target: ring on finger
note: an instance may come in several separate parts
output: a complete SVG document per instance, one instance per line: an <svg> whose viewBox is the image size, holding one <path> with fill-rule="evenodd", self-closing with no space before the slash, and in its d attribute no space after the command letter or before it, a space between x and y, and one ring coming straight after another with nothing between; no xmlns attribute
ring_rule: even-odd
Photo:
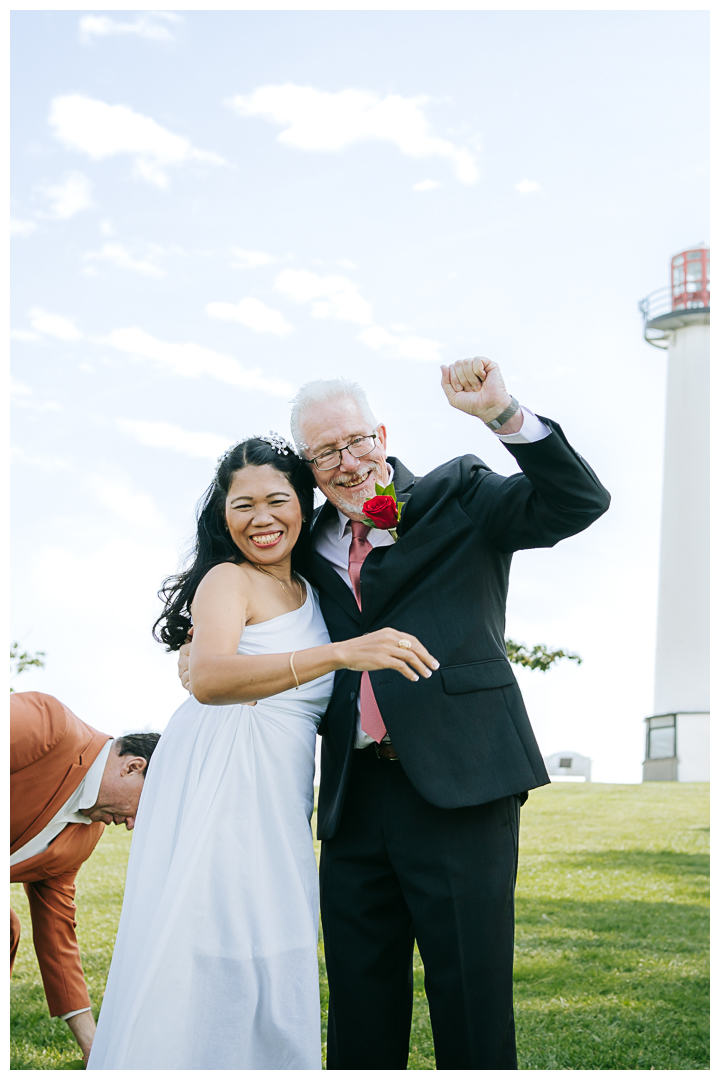
<svg viewBox="0 0 720 1080"><path fill-rule="evenodd" d="M412 643L407 639L403 638L398 641L398 646L404 649L412 649Z"/></svg>

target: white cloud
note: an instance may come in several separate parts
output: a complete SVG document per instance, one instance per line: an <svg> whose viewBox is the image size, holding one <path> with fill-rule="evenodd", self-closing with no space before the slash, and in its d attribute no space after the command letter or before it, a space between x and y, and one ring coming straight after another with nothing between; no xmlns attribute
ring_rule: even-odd
<svg viewBox="0 0 720 1080"><path fill-rule="evenodd" d="M227 102L242 117L260 117L283 127L278 140L288 146L311 151L338 151L363 140L373 139L393 142L402 153L415 158L444 157L453 162L458 179L465 183L474 183L478 176L475 158L468 150L430 133L427 119L423 110L429 99L425 97L404 98L394 93L383 98L371 92L348 89L333 93L293 84L262 86L249 95L237 95Z"/></svg>
<svg viewBox="0 0 720 1080"><path fill-rule="evenodd" d="M37 414L62 411L62 405L53 401L38 401L31 387L18 381L11 377L9 389L12 402L17 406ZM22 456L22 452L17 447L13 447L11 451L14 457Z"/></svg>
<svg viewBox="0 0 720 1080"><path fill-rule="evenodd" d="M431 179L427 179L413 185L413 190L421 192L432 190L441 186L439 182Z"/></svg>
<svg viewBox="0 0 720 1080"><path fill-rule="evenodd" d="M10 331L10 339L26 342L33 342L40 339L40 335L34 332L21 329L15 329Z"/></svg>
<svg viewBox="0 0 720 1080"><path fill-rule="evenodd" d="M372 307L351 280L341 275L318 275L310 271L287 269L279 274L274 284L276 289L300 304L311 304L312 316L321 319L333 319L352 323L365 327L358 335L358 340L369 347L391 357L425 361L439 361L442 343L412 335L393 334L375 323Z"/></svg>
<svg viewBox="0 0 720 1080"><path fill-rule="evenodd" d="M22 237L31 235L38 227L34 221L18 219L11 216L10 221L10 235L15 236Z"/></svg>
<svg viewBox="0 0 720 1080"><path fill-rule="evenodd" d="M95 37L101 37L123 35L133 35L151 40L164 41L174 41L174 35L166 23L181 23L183 18L174 13L155 11L141 13L133 22L121 22L108 16L84 15L79 19L79 35L82 42L89 42Z"/></svg>
<svg viewBox="0 0 720 1080"><path fill-rule="evenodd" d="M78 94L58 96L52 100L48 122L55 136L66 148L80 151L94 160L101 160L126 153L133 158L135 174L162 189L169 183L166 169L193 161L200 161L216 165L227 164L219 155L195 148L187 138L173 134L150 118L138 113L124 105L112 105Z"/></svg>
<svg viewBox="0 0 720 1080"><path fill-rule="evenodd" d="M259 333L270 333L284 338L295 329L287 320L281 312L270 308L257 299L247 297L243 299L236 305L222 302L213 302L208 304L205 309L208 315L214 318L238 322L250 328Z"/></svg>
<svg viewBox="0 0 720 1080"><path fill-rule="evenodd" d="M205 432L189 432L169 423L158 421L135 421L119 418L115 422L118 430L134 438L142 444L153 447L169 449L193 458L207 459L215 462L228 448L234 442L231 438Z"/></svg>
<svg viewBox="0 0 720 1080"><path fill-rule="evenodd" d="M100 225L100 231L103 236L111 237L116 235L116 231L110 219L103 219Z"/></svg>
<svg viewBox="0 0 720 1080"><path fill-rule="evenodd" d="M44 311L38 307L33 307L29 313L32 328L39 333L67 341L80 340L84 335L77 329L72 321L62 316L52 314Z"/></svg>
<svg viewBox="0 0 720 1080"><path fill-rule="evenodd" d="M266 378L260 369L248 370L232 357L193 343L180 344L165 342L152 336L139 328L124 328L113 331L99 342L127 354L150 360L183 378L196 378L207 375L222 382L249 390L257 390L275 396L286 397L293 394L295 387L281 379Z"/></svg>
<svg viewBox="0 0 720 1080"><path fill-rule="evenodd" d="M94 681L109 653L113 661L95 685L95 715L108 707L102 705L102 682L108 685L113 667L117 678L118 651L122 652L128 641L143 642L152 650L149 630L159 610L156 592L162 578L177 567L178 555L174 544L132 540L122 534L113 521L112 536L104 546L95 550L88 544L78 553L49 545L41 549L35 560L32 584L41 600L40 611L60 615L63 627L74 624L75 638L84 641L83 655L91 655L99 637L102 646L84 669L82 681ZM123 603L115 603L112 615L113 644L109 647L107 633L99 635L96 628L107 623L108 583L111 578L113 596L122 597ZM131 700L122 702L118 727L127 729L129 707L142 711L143 703ZM143 649L124 654L136 664L144 662ZM149 678L142 699L148 690L152 693L153 683ZM134 669L132 685L136 686L136 673ZM83 639L89 626L94 629Z"/></svg>
<svg viewBox="0 0 720 1080"><path fill-rule="evenodd" d="M13 397L14 404L18 407L25 409L32 413L40 414L63 411L63 406L59 403L55 401L39 401L34 397L29 397L18 395Z"/></svg>
<svg viewBox="0 0 720 1080"><path fill-rule="evenodd" d="M84 257L85 261L93 261L100 260L109 262L123 269L127 269L148 276L161 277L165 275L165 271L152 262L134 259L126 247L118 242L114 243L105 243L99 251L86 253Z"/></svg>
<svg viewBox="0 0 720 1080"><path fill-rule="evenodd" d="M231 249L233 259L231 265L233 268L246 269L267 265L277 262L277 258L263 252L245 250L235 248Z"/></svg>
<svg viewBox="0 0 720 1080"><path fill-rule="evenodd" d="M54 693L96 727L114 736L132 730L162 730L175 709L187 698L175 674L175 662L151 637L150 630L162 607L155 594L162 580L178 568L178 550L169 536L127 535L130 531L114 519L107 521L105 538L98 538L98 515L85 517L90 528L77 550L70 537L58 541L57 529L50 545L38 545L24 586L27 608L44 631L39 647L46 648L52 664L32 686ZM108 629L108 589L123 601L112 606L112 630ZM133 671L131 680L118 679L118 671ZM111 684L118 692L106 693Z"/></svg>
<svg viewBox="0 0 720 1080"><path fill-rule="evenodd" d="M524 179L514 185L515 190L519 192L521 195L525 195L533 193L543 193L541 186L538 181Z"/></svg>
<svg viewBox="0 0 720 1080"><path fill-rule="evenodd" d="M356 285L346 277L339 275L320 276L310 271L287 269L279 274L274 284L275 289L301 304L312 303L311 312L315 318L324 319L331 318L363 325L371 324L373 320L372 308L359 292Z"/></svg>
<svg viewBox="0 0 720 1080"><path fill-rule="evenodd" d="M88 475L87 483L91 492L100 503L120 518L134 525L158 531L164 527L164 522L151 496L145 492L139 490L126 478L120 475L105 475L98 473Z"/></svg>
<svg viewBox="0 0 720 1080"><path fill-rule="evenodd" d="M266 377L259 368L247 369L233 357L194 343L177 344L163 341L136 327L115 329L107 336L88 339L94 343L107 346L125 354L152 361L182 378L197 378L205 374L225 383L249 390L256 390L274 396L286 397L295 393L295 387L285 380ZM46 312L34 306L29 312L31 324L37 332L67 341L83 339L83 335L68 318Z"/></svg>
<svg viewBox="0 0 720 1080"><path fill-rule="evenodd" d="M79 172L72 172L62 182L53 186L47 185L41 188L41 193L49 205L48 216L61 220L67 220L83 210L93 206L91 195L91 184L88 178Z"/></svg>
<svg viewBox="0 0 720 1080"><path fill-rule="evenodd" d="M73 467L71 459L42 455L28 455L17 445L10 446L10 454L11 458L31 467L40 469L41 471L49 473L56 473L70 470Z"/></svg>
<svg viewBox="0 0 720 1080"><path fill-rule="evenodd" d="M442 361L440 350L443 346L441 342L412 335L399 336L390 333L377 325L361 331L358 338L362 343L389 356L420 361Z"/></svg>

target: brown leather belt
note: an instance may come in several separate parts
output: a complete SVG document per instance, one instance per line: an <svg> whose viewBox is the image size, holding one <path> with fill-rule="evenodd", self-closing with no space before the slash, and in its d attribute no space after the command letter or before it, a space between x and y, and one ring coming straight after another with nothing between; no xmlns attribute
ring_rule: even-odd
<svg viewBox="0 0 720 1080"><path fill-rule="evenodd" d="M375 751L378 758L382 758L390 760L399 760L399 756L391 743L385 742L378 743L375 744Z"/></svg>

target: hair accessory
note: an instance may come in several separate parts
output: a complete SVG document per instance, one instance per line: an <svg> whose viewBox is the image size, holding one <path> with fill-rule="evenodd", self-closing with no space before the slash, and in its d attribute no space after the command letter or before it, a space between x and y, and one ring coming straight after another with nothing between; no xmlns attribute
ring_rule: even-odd
<svg viewBox="0 0 720 1080"><path fill-rule="evenodd" d="M254 435L253 438L266 442L278 453L287 456L289 452L294 452L291 445L281 436L278 433L271 430L268 436L260 435Z"/></svg>
<svg viewBox="0 0 720 1080"><path fill-rule="evenodd" d="M246 442L251 438L264 442L271 446L276 452L286 457L289 453L295 453L291 445L284 438L274 431L270 431L269 435L253 435L236 443L216 459L219 465L224 461L241 445Z"/></svg>

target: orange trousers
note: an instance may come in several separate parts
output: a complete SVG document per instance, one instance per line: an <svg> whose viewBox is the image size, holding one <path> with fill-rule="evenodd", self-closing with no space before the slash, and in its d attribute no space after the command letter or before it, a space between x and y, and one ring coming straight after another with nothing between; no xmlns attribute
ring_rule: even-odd
<svg viewBox="0 0 720 1080"><path fill-rule="evenodd" d="M12 974L15 958L20 938L21 928L20 920L11 907L10 912L10 973Z"/></svg>

